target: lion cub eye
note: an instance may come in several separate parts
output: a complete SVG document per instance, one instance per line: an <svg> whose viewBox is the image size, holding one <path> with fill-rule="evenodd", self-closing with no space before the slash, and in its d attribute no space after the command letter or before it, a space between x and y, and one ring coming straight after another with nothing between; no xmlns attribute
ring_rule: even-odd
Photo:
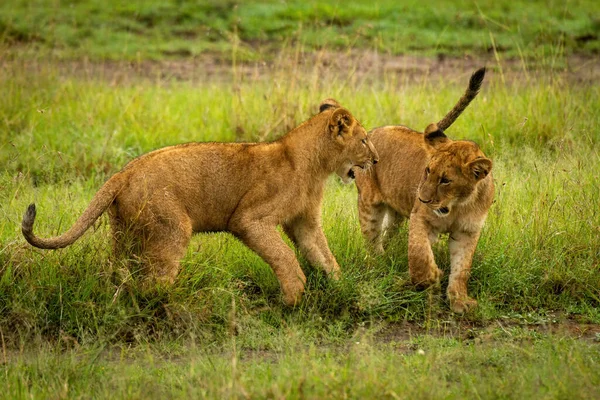
<svg viewBox="0 0 600 400"><path fill-rule="evenodd" d="M442 177L440 180L440 184L445 185L449 184L451 181L445 177Z"/></svg>
<svg viewBox="0 0 600 400"><path fill-rule="evenodd" d="M427 176L430 172L430 168L428 167L426 167L425 172Z"/></svg>
<svg viewBox="0 0 600 400"><path fill-rule="evenodd" d="M367 144L367 139L362 139L361 141L364 146L368 145Z"/></svg>

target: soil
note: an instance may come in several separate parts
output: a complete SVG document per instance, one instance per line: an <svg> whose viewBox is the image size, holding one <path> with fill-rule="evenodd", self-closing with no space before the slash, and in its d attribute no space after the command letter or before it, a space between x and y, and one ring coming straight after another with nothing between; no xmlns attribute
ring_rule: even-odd
<svg viewBox="0 0 600 400"><path fill-rule="evenodd" d="M499 337L512 337L517 340L533 337L537 334L542 335L551 335L600 343L600 324L579 321L575 319L559 315L554 315L546 318L542 321L532 322L522 322L515 319L495 320L485 324L472 322L467 320L461 321L453 320L447 321L435 320L435 326L429 326L425 323L418 324L414 323L399 323L391 324L379 331L375 336L377 342L385 343L406 341L421 335L430 335L436 337L446 337L464 341L471 341L478 343L495 340Z"/></svg>
<svg viewBox="0 0 600 400"><path fill-rule="evenodd" d="M362 80L376 80L384 77L395 76L406 82L418 82L426 78L430 80L456 80L462 82L465 74L485 65L491 74L496 74L505 82L523 82L553 73L571 84L592 84L600 82L600 56L573 55L566 58L527 62L517 59L501 59L497 61L493 56L437 57L425 57L383 54L372 51L357 50L341 53L328 51L294 54L282 54L270 56L268 60L234 63L217 55L206 54L198 57L156 61L148 60L134 61L44 60L13 61L8 57L0 61L0 67L4 68L12 63L22 63L24 68L34 73L50 65L58 70L60 75L86 77L93 79L104 79L116 84L149 79L163 83L174 81L183 81L195 83L247 79L261 79L284 73L316 73L320 76L342 76Z"/></svg>

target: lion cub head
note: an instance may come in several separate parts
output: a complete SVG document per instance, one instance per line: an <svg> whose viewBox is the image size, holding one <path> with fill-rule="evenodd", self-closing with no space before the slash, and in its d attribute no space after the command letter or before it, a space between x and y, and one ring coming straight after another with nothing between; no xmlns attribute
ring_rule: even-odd
<svg viewBox="0 0 600 400"><path fill-rule="evenodd" d="M321 104L319 108L320 113L332 110L331 116L329 118L329 131L333 139L338 145L342 161L336 171L344 183L349 183L356 177L352 168L357 167L363 169L369 169L372 165L377 163L379 157L375 148L371 142L364 127L345 109L341 107L337 101L333 99L326 99Z"/></svg>
<svg viewBox="0 0 600 400"><path fill-rule="evenodd" d="M424 138L426 146L430 152L430 160L426 167L418 189L418 199L427 206L439 217L445 217L458 205L465 204L474 198L479 183L491 173L492 163L479 148L476 143L468 141L454 141L448 138L436 124L430 124L425 131Z"/></svg>

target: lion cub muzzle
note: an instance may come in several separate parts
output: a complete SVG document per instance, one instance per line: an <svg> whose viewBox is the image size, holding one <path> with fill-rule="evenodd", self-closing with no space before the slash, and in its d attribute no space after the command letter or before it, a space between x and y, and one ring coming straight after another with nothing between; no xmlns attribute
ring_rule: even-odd
<svg viewBox="0 0 600 400"><path fill-rule="evenodd" d="M450 210L446 207L442 207L432 211L439 217L444 217L448 215Z"/></svg>
<svg viewBox="0 0 600 400"><path fill-rule="evenodd" d="M346 184L352 182L356 176L355 168L358 168L362 171L368 171L373 165L377 164L379 160L379 156L375 148L365 133L365 137L361 139L357 147L359 149L353 159L347 161L335 172L342 180Z"/></svg>
<svg viewBox="0 0 600 400"><path fill-rule="evenodd" d="M433 204L433 200L425 200L418 196L418 200L422 203L428 206L433 212L436 216L440 217L444 217L448 215L450 211L450 208L446 206L439 207L439 204Z"/></svg>

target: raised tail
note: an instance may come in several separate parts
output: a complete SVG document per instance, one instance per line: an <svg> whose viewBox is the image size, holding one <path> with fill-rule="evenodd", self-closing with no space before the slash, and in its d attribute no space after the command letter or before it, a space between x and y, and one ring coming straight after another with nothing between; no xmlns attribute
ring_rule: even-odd
<svg viewBox="0 0 600 400"><path fill-rule="evenodd" d="M96 194L86 209L70 229L66 232L59 236L50 238L40 238L33 233L33 227L36 215L36 208L35 204L30 204L25 213L22 222L22 232L26 240L33 246L43 249L54 249L63 248L73 243L85 233L110 205L114 200L121 186L118 179L114 176L106 182Z"/></svg>
<svg viewBox="0 0 600 400"><path fill-rule="evenodd" d="M453 124L470 103L478 94L486 72L486 68L482 67L474 72L470 78L469 85L466 91L451 111L441 120L437 124L440 129L445 130Z"/></svg>

